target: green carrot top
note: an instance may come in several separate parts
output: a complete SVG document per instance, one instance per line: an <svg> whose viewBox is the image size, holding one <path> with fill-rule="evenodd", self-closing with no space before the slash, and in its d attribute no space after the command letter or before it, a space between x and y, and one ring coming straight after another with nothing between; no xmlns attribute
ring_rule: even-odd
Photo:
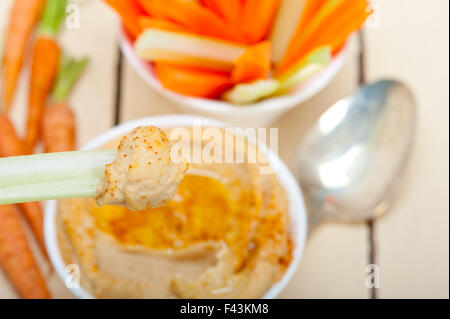
<svg viewBox="0 0 450 319"><path fill-rule="evenodd" d="M56 37L60 29L62 23L65 17L67 0L46 0L45 7L41 19L39 26L39 32L52 37Z"/></svg>
<svg viewBox="0 0 450 319"><path fill-rule="evenodd" d="M78 60L65 56L62 59L58 74L53 90L51 99L55 102L62 102L66 101L69 94L76 81L88 62L88 58L85 58Z"/></svg>

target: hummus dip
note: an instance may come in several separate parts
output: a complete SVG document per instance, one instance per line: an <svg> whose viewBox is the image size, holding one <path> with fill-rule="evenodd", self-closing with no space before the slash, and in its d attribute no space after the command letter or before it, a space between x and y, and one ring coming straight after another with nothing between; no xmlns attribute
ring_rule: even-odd
<svg viewBox="0 0 450 319"><path fill-rule="evenodd" d="M96 201L99 206L110 204L121 205L136 211L163 206L172 198L188 167L187 163L183 162L175 163L170 157L171 144L163 130L153 126L142 126L135 129L121 139L115 161L105 166L105 174L98 185Z"/></svg>
<svg viewBox="0 0 450 319"><path fill-rule="evenodd" d="M260 174L261 163L248 163L248 151L255 147L246 144L240 149L233 149L244 154L244 163L222 164L190 163L190 169L180 184L173 198L163 207L134 212L125 207L109 205L100 207L91 199L70 199L58 201L58 234L61 251L66 264L76 264L80 267L82 287L98 298L258 298L263 296L272 285L280 279L290 262L292 249L288 228L288 199L275 174ZM221 147L225 150L229 145L222 143ZM201 145L208 143L202 139Z"/></svg>

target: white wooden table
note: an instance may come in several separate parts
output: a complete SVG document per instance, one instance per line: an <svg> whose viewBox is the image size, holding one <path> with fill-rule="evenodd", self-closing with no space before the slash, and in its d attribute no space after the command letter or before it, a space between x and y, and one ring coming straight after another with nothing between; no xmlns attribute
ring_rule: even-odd
<svg viewBox="0 0 450 319"><path fill-rule="evenodd" d="M308 241L301 264L292 281L282 294L282 298L370 298L374 293L365 286L367 265L373 262L373 256L381 271L381 285L375 294L381 298L449 298L449 292L449 147L448 133L449 69L449 2L445 0L375 0L378 14L374 22L364 32L366 67L367 81L390 77L398 78L411 86L416 95L419 112L417 140L403 191L389 214L374 222L371 228L367 224L351 225L329 224L321 226ZM118 55L118 22L115 14L99 0L78 0L81 11L80 28L63 30L62 43L71 54L90 56L90 65L70 100L77 113L80 145L114 125L118 81L121 87L121 122L141 117L176 112L169 103L152 92L124 60L119 82L117 68ZM361 70L358 60L361 47L355 39L351 46L351 52L343 69L327 88L312 99L286 114L273 126L279 128L281 157L291 166L296 145L313 122L329 105L357 88ZM13 118L19 131L23 132L27 92L27 72L24 71L13 111ZM54 298L70 298L71 296L43 258L36 252ZM0 270L0 298L13 298L17 295ZM5 25L12 0L0 0L0 29Z"/></svg>

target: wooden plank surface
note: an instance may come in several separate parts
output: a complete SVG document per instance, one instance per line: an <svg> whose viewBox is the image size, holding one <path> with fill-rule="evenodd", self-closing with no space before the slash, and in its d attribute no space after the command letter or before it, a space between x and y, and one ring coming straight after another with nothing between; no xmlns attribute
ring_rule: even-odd
<svg viewBox="0 0 450 319"><path fill-rule="evenodd" d="M449 2L444 0L424 1L396 0L376 1L379 13L378 26L366 30L367 60L367 72L369 80L391 77L402 80L412 88L416 96L418 109L418 128L416 134L417 139L404 189L392 211L376 223L377 252L381 275L380 298L449 298L449 292L449 142L448 136L449 122Z"/></svg>

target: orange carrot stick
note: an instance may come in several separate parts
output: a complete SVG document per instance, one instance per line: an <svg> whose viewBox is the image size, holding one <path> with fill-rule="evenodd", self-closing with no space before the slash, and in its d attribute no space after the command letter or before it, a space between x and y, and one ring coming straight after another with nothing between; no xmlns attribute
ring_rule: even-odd
<svg viewBox="0 0 450 319"><path fill-rule="evenodd" d="M157 18L154 18L143 16L139 18L139 23L142 30L153 28L170 31L181 32L189 32L188 28L180 25L171 21Z"/></svg>
<svg viewBox="0 0 450 319"><path fill-rule="evenodd" d="M4 157L25 155L25 151L22 143L16 132L15 128L13 124L6 113L0 113L0 157Z"/></svg>
<svg viewBox="0 0 450 319"><path fill-rule="evenodd" d="M176 66L164 63L155 63L155 71L158 78L164 87L171 90L185 95L199 97L215 98L219 96L227 89L231 86L230 78L228 73L215 72L196 69L186 67Z"/></svg>
<svg viewBox="0 0 450 319"><path fill-rule="evenodd" d="M307 25L301 32L301 34L293 37L289 45L285 55L280 64L278 72L283 72L291 66L302 56L308 52L307 48L305 46L306 43L312 40L315 34L326 27L327 21L331 21L335 18L344 13L347 8L352 5L352 0L328 0L319 9L319 10Z"/></svg>
<svg viewBox="0 0 450 319"><path fill-rule="evenodd" d="M159 17L163 14L165 19L169 19L189 28L190 31L198 34L238 42L244 42L243 38L238 30L213 11L201 5L195 1L171 0L151 0L145 1L141 0L141 3L149 14L153 16Z"/></svg>
<svg viewBox="0 0 450 319"><path fill-rule="evenodd" d="M45 114L43 126L43 130L44 152L59 152L72 151L76 149L76 121L75 116L70 106L63 102L57 103L55 102L47 107Z"/></svg>
<svg viewBox="0 0 450 319"><path fill-rule="evenodd" d="M5 113L0 114L0 157L20 156L26 154L22 142L17 135L14 126ZM39 203L35 202L29 203L19 204L23 214L25 217L43 253L46 254L46 249L44 240L43 223L43 213L42 208Z"/></svg>
<svg viewBox="0 0 450 319"><path fill-rule="evenodd" d="M42 207L40 202L29 202L25 203L21 203L18 205L22 213L25 218L27 223L31 229L36 240L43 254L47 257L47 252L45 243L44 230L44 215Z"/></svg>
<svg viewBox="0 0 450 319"><path fill-rule="evenodd" d="M28 40L36 22L39 17L44 0L16 0L13 5L10 17L9 25L6 34L6 40L4 46L4 50L2 62L3 66L1 99L0 104L3 104L4 110L8 111L11 107L18 78L24 59L26 47Z"/></svg>
<svg viewBox="0 0 450 319"><path fill-rule="evenodd" d="M60 50L58 45L53 39L42 37L37 40L34 47L31 74L28 115L26 128L25 145L25 149L28 154L32 153L41 135L42 120L44 115L46 100L51 91L57 72L60 55Z"/></svg>
<svg viewBox="0 0 450 319"><path fill-rule="evenodd" d="M143 9L146 14L152 18L163 19L169 20L169 17L165 9L159 5L155 4L154 0L137 0L140 5Z"/></svg>
<svg viewBox="0 0 450 319"><path fill-rule="evenodd" d="M306 0L305 6L304 6L302 14L293 37L293 39L295 39L301 36L301 34L305 28L317 13L323 5L327 0Z"/></svg>
<svg viewBox="0 0 450 319"><path fill-rule="evenodd" d="M46 6L40 26L39 32L39 36L34 45L33 52L29 92L29 104L25 140L25 149L27 153L32 153L41 136L42 120L44 115L46 100L52 89L57 72L60 59L60 49L56 41L56 37L65 14L65 8L66 0L47 0Z"/></svg>
<svg viewBox="0 0 450 319"><path fill-rule="evenodd" d="M220 0L201 0L201 4L206 7L210 9L216 13L220 15L221 15L221 11L219 3ZM240 1L242 0L238 0Z"/></svg>
<svg viewBox="0 0 450 319"><path fill-rule="evenodd" d="M133 38L137 38L139 34L140 34L142 30L140 26L138 21L139 17L143 14L143 11L135 0L106 0L104 1L110 5L120 16L124 26L126 30Z"/></svg>
<svg viewBox="0 0 450 319"><path fill-rule="evenodd" d="M343 46L348 38L351 34L361 28L361 27L366 20L368 16L372 15L372 11L368 11L363 14L356 17L347 24L345 29L343 28L341 32L335 37L333 39L330 43L330 47L332 48L332 54L336 54Z"/></svg>
<svg viewBox="0 0 450 319"><path fill-rule="evenodd" d="M46 109L43 124L43 142L45 152L64 152L76 150L76 130L75 115L67 102L68 96L74 84L85 67L88 61L86 58L79 61L69 58L64 58L58 76L53 92L50 105Z"/></svg>
<svg viewBox="0 0 450 319"><path fill-rule="evenodd" d="M344 13L334 19L328 24L326 29L316 35L312 41L306 46L306 49L326 45L330 45L333 55L340 48L350 34L360 28L363 23L371 13L368 9L366 0L354 0L352 6Z"/></svg>
<svg viewBox="0 0 450 319"><path fill-rule="evenodd" d="M31 252L23 227L21 223L19 213L15 205L4 205L0 207L0 264L19 293L23 298L32 299L48 299L50 296L43 278Z"/></svg>
<svg viewBox="0 0 450 319"><path fill-rule="evenodd" d="M246 0L243 8L242 19L242 29L247 40L251 43L256 43L261 41L265 39L269 33L271 27L277 11L279 4L279 0Z"/></svg>
<svg viewBox="0 0 450 319"><path fill-rule="evenodd" d="M271 47L269 41L265 41L247 49L243 55L237 59L235 68L232 72L231 78L234 83L238 83L251 82L260 79L267 78L271 67Z"/></svg>

